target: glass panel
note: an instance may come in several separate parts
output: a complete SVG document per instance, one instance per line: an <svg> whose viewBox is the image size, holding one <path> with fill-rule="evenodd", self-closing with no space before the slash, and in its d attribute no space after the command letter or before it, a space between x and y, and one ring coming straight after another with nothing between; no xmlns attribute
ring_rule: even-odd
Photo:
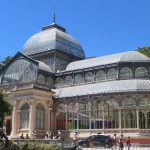
<svg viewBox="0 0 150 150"><path fill-rule="evenodd" d="M115 79L117 76L117 72L115 68L110 68L107 72L107 79Z"/></svg>
<svg viewBox="0 0 150 150"><path fill-rule="evenodd" d="M37 74L37 66L24 59L20 59L15 61L7 68L7 69L4 75L4 77L2 81L2 84L5 85L10 83L19 82L32 81L36 80Z"/></svg>
<svg viewBox="0 0 150 150"><path fill-rule="evenodd" d="M38 74L38 80L37 78L38 82L38 83L43 84L45 84L45 79L44 75L40 74L39 76Z"/></svg>
<svg viewBox="0 0 150 150"><path fill-rule="evenodd" d="M146 122L145 114L143 112L139 112L139 127L144 129L145 127L145 120Z"/></svg>
<svg viewBox="0 0 150 150"><path fill-rule="evenodd" d="M101 80L105 80L106 79L106 75L104 71L102 70L100 70L96 72L96 81Z"/></svg>
<svg viewBox="0 0 150 150"><path fill-rule="evenodd" d="M139 78L144 77L148 77L148 71L146 67L138 67L135 71L135 77Z"/></svg>
<svg viewBox="0 0 150 150"><path fill-rule="evenodd" d="M44 129L44 122L45 118L44 117L45 113L44 106L42 104L38 104L36 107L36 128L39 129Z"/></svg>
<svg viewBox="0 0 150 150"><path fill-rule="evenodd" d="M147 115L147 128L150 129L150 112L148 112Z"/></svg>
<svg viewBox="0 0 150 150"><path fill-rule="evenodd" d="M122 103L122 106L127 107L131 107L136 106L136 103L134 99L130 98L126 99L124 99Z"/></svg>
<svg viewBox="0 0 150 150"><path fill-rule="evenodd" d="M72 84L73 82L72 76L69 75L65 77L64 84Z"/></svg>
<svg viewBox="0 0 150 150"><path fill-rule="evenodd" d="M75 84L78 84L83 83L83 78L82 74L76 74L75 77Z"/></svg>
<svg viewBox="0 0 150 150"><path fill-rule="evenodd" d="M50 88L53 84L53 79L50 77L48 77L46 81L46 84L50 86Z"/></svg>
<svg viewBox="0 0 150 150"><path fill-rule="evenodd" d="M150 99L148 98L144 98L140 100L139 105L140 106L145 107L150 106Z"/></svg>
<svg viewBox="0 0 150 150"><path fill-rule="evenodd" d="M82 102L84 103L80 102L79 105L79 129L89 129L89 103Z"/></svg>
<svg viewBox="0 0 150 150"><path fill-rule="evenodd" d="M128 67L124 67L120 69L120 75L119 73L120 79L128 79L132 78L133 74L131 69Z"/></svg>
<svg viewBox="0 0 150 150"><path fill-rule="evenodd" d="M29 118L29 104L25 103L21 108L20 119L20 127L23 128L28 128Z"/></svg>
<svg viewBox="0 0 150 150"><path fill-rule="evenodd" d="M55 82L56 86L61 86L63 81L62 78L63 77L60 77L56 78Z"/></svg>
<svg viewBox="0 0 150 150"><path fill-rule="evenodd" d="M94 80L94 74L91 72L87 72L85 75L85 82L93 82Z"/></svg>
<svg viewBox="0 0 150 150"><path fill-rule="evenodd" d="M127 110L126 113L126 128L136 128L136 112L134 111Z"/></svg>
<svg viewBox="0 0 150 150"><path fill-rule="evenodd" d="M107 101L106 101L104 105L104 118L105 118L104 122L105 128L117 128L119 127L118 116L118 108L119 106L116 100L112 99L111 99Z"/></svg>
<svg viewBox="0 0 150 150"><path fill-rule="evenodd" d="M79 57L84 58L84 53L81 47L78 45L74 43L68 41L62 38L58 37L57 36L56 45L57 49L60 49L68 53L68 54L72 54Z"/></svg>
<svg viewBox="0 0 150 150"><path fill-rule="evenodd" d="M66 119L66 106L67 105L63 104L60 103L57 108L56 118L56 122L57 130L65 130L67 128Z"/></svg>

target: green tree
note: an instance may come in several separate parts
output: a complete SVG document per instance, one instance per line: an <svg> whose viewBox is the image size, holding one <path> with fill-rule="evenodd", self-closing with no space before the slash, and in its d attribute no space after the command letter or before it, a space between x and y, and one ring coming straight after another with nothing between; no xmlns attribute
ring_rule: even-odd
<svg viewBox="0 0 150 150"><path fill-rule="evenodd" d="M5 59L1 61L0 64L0 72L1 70L12 58L11 56L8 56L4 58Z"/></svg>
<svg viewBox="0 0 150 150"><path fill-rule="evenodd" d="M7 101L6 102L5 97L1 89L0 92L0 127L3 127L4 123L4 119L6 116L11 114L11 110L12 110L11 104Z"/></svg>
<svg viewBox="0 0 150 150"><path fill-rule="evenodd" d="M150 57L150 46L146 46L148 47L140 47L136 50L143 54L149 57Z"/></svg>

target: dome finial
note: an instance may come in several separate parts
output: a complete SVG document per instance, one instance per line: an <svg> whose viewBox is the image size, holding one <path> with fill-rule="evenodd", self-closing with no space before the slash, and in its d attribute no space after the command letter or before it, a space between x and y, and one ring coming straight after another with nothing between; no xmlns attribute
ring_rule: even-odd
<svg viewBox="0 0 150 150"><path fill-rule="evenodd" d="M55 13L54 11L53 18L53 22L56 23L56 18Z"/></svg>

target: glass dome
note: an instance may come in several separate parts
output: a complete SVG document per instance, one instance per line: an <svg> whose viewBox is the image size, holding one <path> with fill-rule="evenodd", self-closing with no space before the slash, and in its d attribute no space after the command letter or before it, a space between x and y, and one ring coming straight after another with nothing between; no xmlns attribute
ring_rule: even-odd
<svg viewBox="0 0 150 150"><path fill-rule="evenodd" d="M69 54L76 56L80 58L85 58L84 52L82 48L78 42L71 36L64 31L66 30L55 23L52 24L46 27L43 27L41 32L37 33L32 36L27 41L24 45L21 51L22 53L26 55L30 55L39 53L47 51L54 50L62 51Z"/></svg>

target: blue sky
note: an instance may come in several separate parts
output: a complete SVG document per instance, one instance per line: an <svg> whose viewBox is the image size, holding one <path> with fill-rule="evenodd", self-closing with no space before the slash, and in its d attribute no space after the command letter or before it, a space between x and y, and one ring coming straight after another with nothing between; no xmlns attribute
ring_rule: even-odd
<svg viewBox="0 0 150 150"><path fill-rule="evenodd" d="M56 22L60 25L66 28L67 32L79 41L85 52L86 56L99 56L137 49L139 47L150 46L150 0L0 0L0 19L1 17L0 26L0 60L9 55L13 56L20 50L27 39L34 34L40 31L42 27L51 23L52 23L52 17L55 10L56 15Z"/></svg>

